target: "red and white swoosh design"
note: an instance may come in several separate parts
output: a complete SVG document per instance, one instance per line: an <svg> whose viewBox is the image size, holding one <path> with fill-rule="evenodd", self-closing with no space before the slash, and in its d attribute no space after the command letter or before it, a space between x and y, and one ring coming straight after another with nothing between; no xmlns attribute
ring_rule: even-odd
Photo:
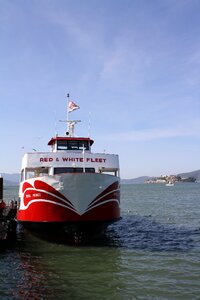
<svg viewBox="0 0 200 300"><path fill-rule="evenodd" d="M76 210L71 202L63 195L54 188L48 184L44 182L39 180L35 180L33 185L30 185L32 184L26 182L23 184L22 191L24 194L23 199L24 205L23 209L27 209L32 203L39 202L47 202L52 204L61 206L76 212Z"/></svg>
<svg viewBox="0 0 200 300"><path fill-rule="evenodd" d="M105 204L111 202L117 202L119 206L120 191L119 188L119 183L117 182L115 182L108 187L93 200L88 206L86 210L86 212L90 210L103 204Z"/></svg>
<svg viewBox="0 0 200 300"><path fill-rule="evenodd" d="M111 184L106 188L89 203L85 210L81 214L78 210L78 205L77 207L68 199L64 195L58 191L52 186L43 181L37 179L31 182L24 182L22 188L22 199L18 213L18 221L46 222L73 221L104 220L115 219L119 218L120 213L119 208L120 200L119 182L117 181Z"/></svg>

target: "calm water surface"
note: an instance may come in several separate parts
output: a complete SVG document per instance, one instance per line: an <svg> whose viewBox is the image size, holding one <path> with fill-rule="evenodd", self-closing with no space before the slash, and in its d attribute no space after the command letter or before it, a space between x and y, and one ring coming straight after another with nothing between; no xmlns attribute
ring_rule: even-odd
<svg viewBox="0 0 200 300"><path fill-rule="evenodd" d="M81 245L48 242L33 236L19 227L16 242L6 250L0 252L0 299L200 299L200 184L178 184L173 187L167 187L163 185L122 185L122 193L121 200L122 220L109 227L105 235L95 240L83 240ZM4 190L4 198L8 200L14 196L17 200L17 189L12 187Z"/></svg>

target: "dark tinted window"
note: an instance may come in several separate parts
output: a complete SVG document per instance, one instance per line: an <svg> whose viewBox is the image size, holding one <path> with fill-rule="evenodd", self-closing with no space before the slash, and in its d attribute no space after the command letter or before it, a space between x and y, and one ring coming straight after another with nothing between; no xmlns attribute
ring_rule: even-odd
<svg viewBox="0 0 200 300"><path fill-rule="evenodd" d="M66 167L62 168L62 167L60 168L54 168L54 174L69 173L83 173L83 168L72 168L68 167L64 168ZM95 173L95 169L93 168L85 168L85 172L88 173Z"/></svg>
<svg viewBox="0 0 200 300"><path fill-rule="evenodd" d="M85 150L89 150L89 141L73 140L58 140L57 143L57 149L60 150L83 150L83 147Z"/></svg>
<svg viewBox="0 0 200 300"><path fill-rule="evenodd" d="M57 143L57 149L60 150L67 150L68 148L68 141L60 140L58 140Z"/></svg>

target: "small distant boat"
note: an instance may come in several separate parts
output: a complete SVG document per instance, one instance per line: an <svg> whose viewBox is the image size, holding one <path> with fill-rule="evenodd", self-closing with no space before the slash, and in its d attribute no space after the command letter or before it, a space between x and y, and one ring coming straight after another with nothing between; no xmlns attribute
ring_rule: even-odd
<svg viewBox="0 0 200 300"><path fill-rule="evenodd" d="M170 182L166 183L166 186L174 186L174 183L173 182Z"/></svg>

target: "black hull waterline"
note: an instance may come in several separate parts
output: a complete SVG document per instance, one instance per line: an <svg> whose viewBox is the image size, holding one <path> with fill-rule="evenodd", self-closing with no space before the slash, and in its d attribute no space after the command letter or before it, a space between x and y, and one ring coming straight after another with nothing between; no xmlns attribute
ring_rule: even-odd
<svg viewBox="0 0 200 300"><path fill-rule="evenodd" d="M55 239L61 239L64 237L72 237L85 235L91 237L99 235L104 233L108 226L120 220L121 218L118 219L105 221L76 222L27 222L29 221L23 222L19 222L24 228L36 235L45 238L54 240Z"/></svg>

